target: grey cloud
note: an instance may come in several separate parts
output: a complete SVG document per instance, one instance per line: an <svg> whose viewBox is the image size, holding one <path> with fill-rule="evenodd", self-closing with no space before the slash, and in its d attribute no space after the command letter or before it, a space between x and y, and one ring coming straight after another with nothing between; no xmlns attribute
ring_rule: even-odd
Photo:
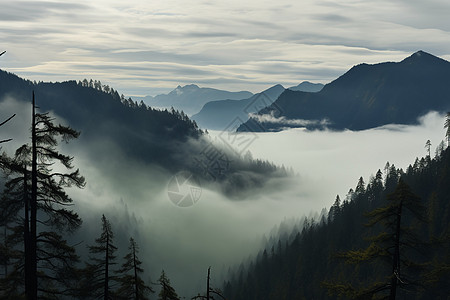
<svg viewBox="0 0 450 300"><path fill-rule="evenodd" d="M0 19L4 21L28 21L32 20L41 21L50 15L58 13L63 13L76 10L86 10L90 7L79 3L71 2L37 1L9 1L1 4L2 9L0 13Z"/></svg>
<svg viewBox="0 0 450 300"><path fill-rule="evenodd" d="M329 13L326 13L322 14L318 14L312 17L314 18L317 20L319 20L334 23L347 23L355 20L352 19L352 18L341 15Z"/></svg>
<svg viewBox="0 0 450 300"><path fill-rule="evenodd" d="M185 35L185 36L189 37L198 38L216 38L231 37L235 37L239 36L235 33L229 32L225 32L205 31L190 31L190 32Z"/></svg>
<svg viewBox="0 0 450 300"><path fill-rule="evenodd" d="M150 7L145 4L123 3L116 7L117 3L107 3L103 6L59 1L11 1L2 7L3 16L23 21L20 28L13 20L8 22L4 18L0 28L0 36L9 55L2 57L2 66L12 68L20 75L28 74L37 80L48 79L54 81L69 77L94 77L128 94L145 88L152 89L151 82L157 80L159 85L171 86L174 81L186 81L202 84L207 83L208 77L225 89L253 89L254 93L271 80L270 84L310 80L326 82L336 78L352 66L374 56L369 52L376 52L381 61L396 59L402 54L407 55L420 49L442 56L449 55L450 47L444 41L448 40L448 21L446 15L450 8L446 2L439 1L423 4L416 2L387 3L355 2L345 4L325 1L303 4L282 2L256 6L252 4L232 5L224 9L217 4L196 2L182 10L175 6ZM138 64L142 62L159 62L164 66L148 68ZM67 53L66 48L79 48L90 53ZM35 40L39 40L38 51L27 51L34 48ZM309 64L299 66L294 62L300 59ZM292 66L280 64L276 60L292 62ZM133 77L126 86L121 82L127 77ZM180 67L171 67L171 63L176 63ZM245 15L238 12L243 10L248 11ZM266 62L268 66L263 66L258 62ZM45 78L36 78L42 74Z"/></svg>

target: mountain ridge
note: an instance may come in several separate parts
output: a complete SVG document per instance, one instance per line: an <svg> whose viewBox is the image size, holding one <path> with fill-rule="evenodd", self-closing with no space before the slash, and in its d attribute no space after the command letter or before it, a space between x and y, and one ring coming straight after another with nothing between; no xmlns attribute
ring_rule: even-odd
<svg viewBox="0 0 450 300"><path fill-rule="evenodd" d="M313 83L308 81L304 81L299 84L300 85L290 87L287 89L295 91L312 92L319 92L324 86L324 84L320 83Z"/></svg>
<svg viewBox="0 0 450 300"><path fill-rule="evenodd" d="M269 88L246 99L237 100L227 99L207 102L198 113L192 116L192 119L196 121L201 128L206 128L212 130L220 130L235 131L235 127L246 121L249 113L255 113L259 110L274 102L285 89L281 84L277 84Z"/></svg>
<svg viewBox="0 0 450 300"><path fill-rule="evenodd" d="M189 84L183 86L179 85L173 90L166 94L160 94L155 96L133 97L134 99L143 101L148 105L152 107L163 108L168 108L172 107L189 115L199 112L203 105L210 101L225 99L229 99L238 100L247 98L253 95L251 92L243 91L232 92L213 88L204 88L194 84Z"/></svg>
<svg viewBox="0 0 450 300"><path fill-rule="evenodd" d="M192 116L192 119L196 121L199 127L214 130L229 130L233 128L228 125L241 125L239 124L233 124L233 121L242 123L247 121L249 119L249 115L256 113L261 109L273 103L286 89L281 84L277 84L247 99L237 100L229 100L231 99L213 101L206 103L198 113ZM323 88L323 84L317 83L313 83L306 81L304 81L297 86L289 88L291 90L296 90L306 92L318 92Z"/></svg>
<svg viewBox="0 0 450 300"><path fill-rule="evenodd" d="M7 107L3 103L12 102L21 109L16 109L12 112L19 116L14 119L27 120L28 114L24 107L31 104L32 92L36 97L36 102L40 112L50 112L52 116L82 133L76 146L92 163L101 165L113 172L122 172L115 169L117 165L115 161L125 159L128 163L138 165L155 176L157 182L162 182L162 186L175 174L182 171L190 172L202 180L203 184L208 185L235 200L250 194L265 184L271 177L283 177L288 175L286 170L262 159L243 158L241 155L249 145L237 144L235 139L229 139L227 135L222 137L223 144L216 144L209 135L205 134L185 113L170 109L158 110L119 95L116 91L106 86L94 85L86 81L42 82L38 83L23 79L14 74L0 70L0 108ZM213 151L218 155L211 157L205 154L206 150ZM12 120L9 126L14 126L14 120ZM25 124L16 124L15 126L21 127Z"/></svg>
<svg viewBox="0 0 450 300"><path fill-rule="evenodd" d="M269 107L261 110L257 115L238 128L238 131L262 131L279 130L284 127L298 127L283 122L283 120L307 120L313 125L305 126L309 129L324 128L323 124L327 124L328 128L339 130L347 129L354 130L362 130L376 127L392 123L405 124L417 124L417 118L432 110L445 111L450 110L450 104L448 98L450 94L450 62L434 56L423 51L418 51L399 62L386 62L375 64L361 64L354 66L348 71L333 81L325 85L321 91L316 93L305 93L287 90ZM260 122L265 115L274 116L278 118L275 122Z"/></svg>

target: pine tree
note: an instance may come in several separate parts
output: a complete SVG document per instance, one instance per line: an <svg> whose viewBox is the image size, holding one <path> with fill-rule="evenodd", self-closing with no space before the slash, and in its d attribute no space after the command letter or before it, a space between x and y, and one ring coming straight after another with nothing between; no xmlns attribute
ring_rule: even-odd
<svg viewBox="0 0 450 300"><path fill-rule="evenodd" d="M341 201L339 195L337 195L334 203L330 209L328 216L328 221L329 223L336 219L336 218L339 214L341 209Z"/></svg>
<svg viewBox="0 0 450 300"><path fill-rule="evenodd" d="M29 231L24 231L29 229L28 207L29 199L29 194L26 190L30 183L27 179L26 165L22 159L18 159L18 149L14 161L3 153L1 159L3 168L6 176L16 175L18 176L8 180L5 184L4 190L0 202L0 214L1 226L3 226L3 242L1 246L2 265L4 270L4 276L0 281L1 290L0 296L6 298L19 298L22 293L21 287L29 281L23 279L25 275L30 276L29 265L29 260L25 261L25 251L28 247L23 242L29 238ZM14 173L19 173L19 168L23 172L23 176L19 176ZM25 215L21 219L21 211Z"/></svg>
<svg viewBox="0 0 450 300"><path fill-rule="evenodd" d="M161 288L160 292L158 296L158 300L180 300L180 299L175 290L172 286L171 287L170 281L163 270L160 277L158 281L161 286Z"/></svg>
<svg viewBox="0 0 450 300"><path fill-rule="evenodd" d="M444 128L448 129L446 131L447 144L449 147L450 143L450 112L447 112L444 127Z"/></svg>
<svg viewBox="0 0 450 300"><path fill-rule="evenodd" d="M79 260L73 247L69 246L60 233L67 232L72 234L81 224L81 218L75 213L65 207L72 205L72 199L65 193L64 188L72 186L83 188L85 182L78 170L65 173L52 171L52 167L57 164L68 170L73 169L72 162L73 158L57 151L58 137L67 142L71 139L78 137L79 133L69 127L54 124L48 113L37 114L33 92L31 138L31 145L24 145L17 150L14 158L10 158L3 154L0 163L2 169L6 170L10 180L7 192L2 199L2 206L15 207L8 210L8 220L14 216L19 217L20 221L16 224L13 236L22 231L22 241L15 239L16 243L14 250L21 252L24 263L18 263L16 271L23 277L25 294L28 299L69 296L73 293L72 282L75 278L75 264Z"/></svg>
<svg viewBox="0 0 450 300"><path fill-rule="evenodd" d="M427 150L428 157L431 157L431 145L432 145L430 140L427 140L425 146L426 152Z"/></svg>
<svg viewBox="0 0 450 300"><path fill-rule="evenodd" d="M365 193L365 183L363 177L361 176L358 181L357 185L355 189L355 193L358 195Z"/></svg>
<svg viewBox="0 0 450 300"><path fill-rule="evenodd" d="M125 261L117 272L117 273L121 275L118 279L120 286L117 292L117 295L126 299L150 299L146 296L150 293L154 293L151 287L147 286L141 277L141 275L144 271L142 267L141 268L142 262L138 259L139 248L137 244L133 238L130 238L129 251L124 258Z"/></svg>
<svg viewBox="0 0 450 300"><path fill-rule="evenodd" d="M382 260L390 266L383 281L375 282L363 287L356 288L347 283L327 283L325 284L330 291L354 299L371 299L375 295L380 296L384 299L395 300L398 288L412 290L421 285L418 276L423 269L425 265L416 261L416 256L411 254L411 250L419 251L427 244L418 239L413 227L404 225L406 219L412 219L416 222L425 222L427 218L426 208L422 204L417 196L413 193L408 185L401 178L395 190L395 191L387 196L387 205L376 209L368 214L369 220L368 226L372 227L379 224L385 229L377 235L372 237L370 246L362 250L352 250L338 255L349 263L358 264L365 261Z"/></svg>
<svg viewBox="0 0 450 300"><path fill-rule="evenodd" d="M110 223L103 214L101 219L102 225L102 231L100 237L95 240L95 244L88 247L90 253L94 255L90 257L90 262L88 262L84 271L84 281L81 285L81 291L80 298L93 298L95 299L102 298L106 300L113 298L111 286L113 281L116 281L116 277L112 274L111 267L116 264L115 261L116 257L114 254L118 248L113 244L114 235ZM84 291L87 294L83 294Z"/></svg>

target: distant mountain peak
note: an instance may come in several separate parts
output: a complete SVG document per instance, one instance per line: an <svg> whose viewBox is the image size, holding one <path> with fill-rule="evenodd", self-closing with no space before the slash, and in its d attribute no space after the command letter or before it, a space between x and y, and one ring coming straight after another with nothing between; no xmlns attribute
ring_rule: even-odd
<svg viewBox="0 0 450 300"><path fill-rule="evenodd" d="M281 84L277 84L273 86L263 91L263 92L267 92L279 90L283 90L285 89Z"/></svg>
<svg viewBox="0 0 450 300"><path fill-rule="evenodd" d="M419 57L424 54L429 55L430 55L430 54L422 50L420 50L416 52L412 55L415 56L419 56Z"/></svg>
<svg viewBox="0 0 450 300"><path fill-rule="evenodd" d="M444 62L448 62L447 61L422 50L419 50L403 60L402 63L426 63L428 64L434 62L440 63Z"/></svg>
<svg viewBox="0 0 450 300"><path fill-rule="evenodd" d="M319 93L296 93L288 91L280 95L273 106L264 108L258 112L259 117L281 112L279 119L284 118L282 122L278 120L268 121L263 118L253 118L240 127L238 131L278 130L284 127L295 127L289 125L289 121L294 122L301 120L315 121L328 120L327 127L335 129L363 130L389 124L417 124L419 117L431 111L445 112L449 110L450 104L448 97L450 90L448 83L450 76L450 62L421 50L398 62L385 62L374 64L360 64L355 66L335 80L326 85ZM309 128L315 129L320 126L313 123Z"/></svg>
<svg viewBox="0 0 450 300"><path fill-rule="evenodd" d="M185 86L181 88L185 89L199 89L199 86L195 84L191 84L187 85L185 85Z"/></svg>
<svg viewBox="0 0 450 300"><path fill-rule="evenodd" d="M237 100L246 99L254 95L253 93L246 91L233 92L211 88L201 87L195 84L188 84L183 86L179 85L167 94L162 94L152 97L145 97L145 103L150 106L164 108L172 107L189 115L199 112L203 106L208 102L224 99L230 99Z"/></svg>
<svg viewBox="0 0 450 300"><path fill-rule="evenodd" d="M201 88L198 86L194 84L189 84L184 86L178 85L171 93L171 94L175 94L180 95L184 93L185 92L193 92Z"/></svg>
<svg viewBox="0 0 450 300"><path fill-rule="evenodd" d="M313 83L309 81L304 81L297 85L298 86L289 87L289 90L295 91L312 92L319 92L324 86L323 84L319 83Z"/></svg>
<svg viewBox="0 0 450 300"><path fill-rule="evenodd" d="M179 85L175 88L175 90L179 90L194 89L200 89L198 88L200 87L195 84L190 84L186 85L183 86Z"/></svg>

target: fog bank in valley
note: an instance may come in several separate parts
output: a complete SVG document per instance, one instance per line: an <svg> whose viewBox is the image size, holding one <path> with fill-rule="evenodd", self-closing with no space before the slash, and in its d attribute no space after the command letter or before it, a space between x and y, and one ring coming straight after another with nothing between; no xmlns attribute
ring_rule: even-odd
<svg viewBox="0 0 450 300"><path fill-rule="evenodd" d="M287 179L271 179L266 186L254 191L245 199L230 199L202 185L202 193L197 203L189 207L179 207L171 202L167 194L168 183L173 175L154 165L146 165L125 156L109 140L85 141L82 133L79 139L61 145L62 151L75 156L74 164L86 178L87 184L83 190L69 189L75 204L73 208L79 212L84 222L81 229L70 239L82 243L78 247L81 253L100 233L100 220L102 213L110 220L116 235L116 244L119 248L118 257L122 257L127 247L128 237L133 236L141 247L140 257L143 261L147 278L155 282L163 268L180 296L191 297L204 290L204 281L208 267L212 266L213 285L221 287L220 273L259 251L262 246L262 237L286 218L298 218L331 206L337 194L344 196L350 188L354 188L359 177L363 176L366 181L388 161L398 167L405 168L417 157L426 156L425 143L429 138L432 144L432 151L444 137L444 116L436 113L430 113L422 118L419 126L391 125L359 132L346 131L342 132L317 131L309 132L297 128L277 133L259 133L249 148L254 158L267 159L277 164L293 168L297 176ZM12 154L13 149L29 139L29 124L30 108L25 104L16 102L12 99L1 99L1 119L12 113L17 113L16 117L1 129L1 138L15 138L1 150ZM219 132L210 132L213 138Z"/></svg>

